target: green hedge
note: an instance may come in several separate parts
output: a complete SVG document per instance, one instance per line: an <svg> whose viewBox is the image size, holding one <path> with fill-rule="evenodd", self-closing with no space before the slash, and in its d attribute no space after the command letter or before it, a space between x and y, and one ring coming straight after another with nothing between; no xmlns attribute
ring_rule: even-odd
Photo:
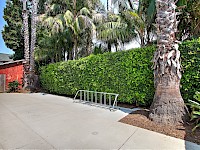
<svg viewBox="0 0 200 150"><path fill-rule="evenodd" d="M114 53L106 53L98 55L92 55L88 57L75 61L61 62L62 63L51 64L45 67L41 68L41 73L40 77L42 85L42 87L52 93L60 94L65 95L75 95L76 91L80 89L91 90L96 91L111 92L120 94L118 100L121 102L136 103L140 105L146 106L150 105L153 99L154 92L153 81L153 71L151 70L153 53L155 51L155 47L147 47L145 48L140 48L127 51L123 51ZM183 76L181 80L181 92L184 100L192 99L196 91L200 91L200 38L198 39L184 42L180 47L182 64L183 70Z"/></svg>
<svg viewBox="0 0 200 150"><path fill-rule="evenodd" d="M184 42L181 46L180 44L181 57L182 61L183 75L181 82L181 87L182 85L181 92L183 97L185 101L188 101L188 99L193 99L193 95L194 95L196 91L200 91L200 38L193 40Z"/></svg>
<svg viewBox="0 0 200 150"><path fill-rule="evenodd" d="M41 74L40 76L42 87L52 93L68 95L75 95L76 91L80 89L96 91L117 93L120 94L118 98L119 102L135 103L147 106L151 104L153 97L154 92L153 81L153 73L151 69L152 64L151 62L153 55L154 50L155 52L155 47L148 47L144 48L140 48L127 51L122 51L114 53L106 53L98 55L91 55L88 57L76 61L60 62L62 63L51 64L45 67L41 68Z"/></svg>

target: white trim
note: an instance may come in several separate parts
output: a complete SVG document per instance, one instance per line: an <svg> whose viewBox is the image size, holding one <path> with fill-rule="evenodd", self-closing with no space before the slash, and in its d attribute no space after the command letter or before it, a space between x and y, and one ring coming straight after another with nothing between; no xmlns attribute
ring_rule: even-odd
<svg viewBox="0 0 200 150"><path fill-rule="evenodd" d="M12 61L4 63L0 63L0 66L11 64L16 63L22 62L23 64L24 60L25 59L21 60Z"/></svg>

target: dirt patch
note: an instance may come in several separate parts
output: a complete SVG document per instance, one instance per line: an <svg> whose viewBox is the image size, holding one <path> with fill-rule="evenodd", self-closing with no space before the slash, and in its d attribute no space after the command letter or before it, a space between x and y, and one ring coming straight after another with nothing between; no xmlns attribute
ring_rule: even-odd
<svg viewBox="0 0 200 150"><path fill-rule="evenodd" d="M195 126L189 123L183 126L176 126L176 127L165 125L160 125L155 123L148 119L148 116L149 112L145 110L140 110L132 113L121 119L120 122L135 126L149 130L164 134L170 136L182 139L199 144L200 144L200 129L198 129L194 132L192 132L192 128Z"/></svg>

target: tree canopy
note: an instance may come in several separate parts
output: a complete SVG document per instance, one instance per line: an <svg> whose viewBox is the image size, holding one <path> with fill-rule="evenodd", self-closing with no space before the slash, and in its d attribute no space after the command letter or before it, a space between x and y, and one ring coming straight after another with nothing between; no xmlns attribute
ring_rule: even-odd
<svg viewBox="0 0 200 150"><path fill-rule="evenodd" d="M6 46L14 51L15 53L13 57L14 60L21 59L23 58L24 47L23 40L23 34L22 29L23 31L22 20L22 5L20 1L21 0L7 0L6 2L6 6L4 9L4 15L3 17L6 22L6 26L5 24L3 31L2 29L2 35L5 42Z"/></svg>

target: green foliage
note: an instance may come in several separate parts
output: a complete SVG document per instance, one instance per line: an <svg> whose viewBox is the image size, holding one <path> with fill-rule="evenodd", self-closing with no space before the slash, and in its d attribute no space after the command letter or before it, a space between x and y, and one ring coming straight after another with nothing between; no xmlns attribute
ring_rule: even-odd
<svg viewBox="0 0 200 150"><path fill-rule="evenodd" d="M94 48L94 52L93 53L94 55L101 54L103 53L101 48L96 46Z"/></svg>
<svg viewBox="0 0 200 150"><path fill-rule="evenodd" d="M178 27L178 31L177 37L182 40L183 39L186 37L187 39L198 38L200 34L200 1L198 0L179 0L179 3L178 1L177 6L182 6L181 13L182 14L178 16L178 20L180 21ZM186 7L183 7L184 6Z"/></svg>
<svg viewBox="0 0 200 150"><path fill-rule="evenodd" d="M200 127L200 92L196 92L194 96L194 98L196 101L189 100L189 106L191 107L192 111L191 116L191 120L194 120L196 124L196 125L193 129L194 132L196 129L196 128Z"/></svg>
<svg viewBox="0 0 200 150"><path fill-rule="evenodd" d="M62 63L51 64L48 66L42 68L40 77L42 84L43 88L53 93L70 95L74 95L77 90L81 89L97 91L110 92L116 93L120 94L119 101L123 102L136 103L147 106L150 105L153 98L154 91L153 84L153 75L150 62L152 58L155 47L145 47L147 48L133 49L135 50L117 52L115 53L108 53L97 55L92 55L86 58L75 61L61 62ZM181 56L182 60L183 76L181 80L181 93L186 103L188 99L192 99L196 91L200 91L200 38L195 40L183 42L180 46Z"/></svg>
<svg viewBox="0 0 200 150"><path fill-rule="evenodd" d="M153 83L153 74L151 69L153 53L155 51L155 47L147 47L145 48L140 48L127 51L123 51L114 53L106 53L98 55L91 55L88 57L75 61L71 61L58 63L49 65L41 68L41 73L40 78L42 87L52 93L68 95L74 95L80 89L113 93L117 93L120 94L118 100L121 102L136 103L140 105L149 106L153 99L154 90Z"/></svg>
<svg viewBox="0 0 200 150"><path fill-rule="evenodd" d="M22 29L22 5L20 1L21 0L7 0L6 2L6 6L4 9L4 15L3 17L6 22L6 26L5 24L3 31L2 29L2 35L5 43L8 48L9 48L16 52L15 53L13 57L14 60L22 59L23 57L23 49L24 49Z"/></svg>
<svg viewBox="0 0 200 150"><path fill-rule="evenodd" d="M188 99L192 99L194 94L195 94L195 91L200 91L200 52L200 38L195 40L187 41L185 42L180 45L181 57L182 62L183 76L181 80L181 87L182 85L181 91L183 98L186 102Z"/></svg>
<svg viewBox="0 0 200 150"><path fill-rule="evenodd" d="M14 82L9 82L8 86L9 88L9 92L18 92L19 88L19 87L21 84L17 81L12 81Z"/></svg>

